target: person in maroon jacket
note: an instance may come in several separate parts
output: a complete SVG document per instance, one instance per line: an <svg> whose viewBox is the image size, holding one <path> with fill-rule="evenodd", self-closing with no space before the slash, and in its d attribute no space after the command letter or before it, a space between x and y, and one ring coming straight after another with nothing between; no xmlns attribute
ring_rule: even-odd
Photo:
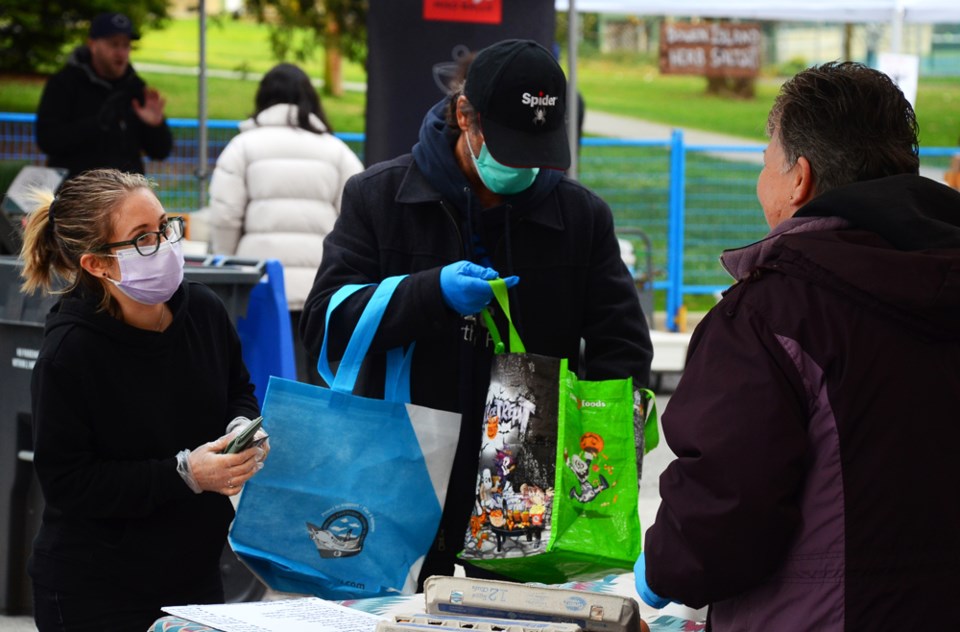
<svg viewBox="0 0 960 632"><path fill-rule="evenodd" d="M635 569L638 594L653 608L675 601L697 608L709 605L707 628L716 631L934 629L960 582L960 474L955 454L960 441L960 327L960 193L919 175L917 124L911 105L888 76L856 63L832 63L804 70L783 85L767 121L769 141L756 191L771 231L762 241L723 253L722 264L737 281L694 332L684 375L662 418L665 438L677 457L660 478L661 505Z"/></svg>

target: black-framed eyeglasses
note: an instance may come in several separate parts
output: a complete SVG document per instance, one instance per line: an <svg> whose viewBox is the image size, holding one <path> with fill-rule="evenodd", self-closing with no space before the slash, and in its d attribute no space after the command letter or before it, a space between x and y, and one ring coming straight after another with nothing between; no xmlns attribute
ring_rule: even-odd
<svg viewBox="0 0 960 632"><path fill-rule="evenodd" d="M171 244L180 241L184 236L184 219L178 215L167 219L158 231L145 232L133 239L105 244L95 251L99 253L116 247L133 245L140 256L151 256L157 252L163 239Z"/></svg>

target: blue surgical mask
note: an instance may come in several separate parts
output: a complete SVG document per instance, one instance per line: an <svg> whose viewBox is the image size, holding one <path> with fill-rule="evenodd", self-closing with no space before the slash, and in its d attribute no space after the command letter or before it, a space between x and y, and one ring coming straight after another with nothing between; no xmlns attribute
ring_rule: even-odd
<svg viewBox="0 0 960 632"><path fill-rule="evenodd" d="M489 152L485 142L481 147L479 158L475 157L468 132L465 132L471 158L479 176L485 187L492 192L503 195L512 195L520 192L530 187L539 172L539 168L517 168L504 165L496 161Z"/></svg>

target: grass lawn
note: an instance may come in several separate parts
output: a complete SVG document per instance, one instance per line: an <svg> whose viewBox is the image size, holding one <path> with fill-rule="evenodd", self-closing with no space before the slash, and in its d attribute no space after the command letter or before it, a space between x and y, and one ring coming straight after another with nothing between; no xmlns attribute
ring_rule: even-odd
<svg viewBox="0 0 960 632"><path fill-rule="evenodd" d="M265 72L277 63L273 58L269 42L269 32L267 27L249 19L236 20L228 17L209 17L207 21L206 55L209 68L261 73ZM150 31L137 43L131 57L136 62L192 67L197 65L199 57L199 22L197 18L185 18L171 21L168 27L159 31ZM362 65L344 59L342 67L343 79L347 81L364 82L367 76ZM323 78L324 51L320 48L315 59L297 63L313 78ZM309 33L303 32L299 37L307 37Z"/></svg>
<svg viewBox="0 0 960 632"><path fill-rule="evenodd" d="M245 119L254 111L254 98L258 83L250 80L235 80L207 77L208 119ZM166 113L170 118L196 118L198 110L197 77L144 72L144 79L159 90L167 99ZM346 92L342 98L322 96L321 102L334 130L344 132L355 132L364 128L365 92Z"/></svg>
<svg viewBox="0 0 960 632"><path fill-rule="evenodd" d="M717 97L705 94L705 78L685 76L662 76L647 57L625 54L606 56L594 54L580 58L577 73L581 92L589 109L645 119L674 126L701 129L763 141L766 116L783 79L762 77L757 83L756 98L749 100ZM274 65L266 27L247 20L211 17L208 21L207 52L208 68L262 73ZM917 105L922 147L955 147L960 130L960 78L920 78ZM133 62L195 67L199 48L197 18L172 20L166 29L146 33L132 54ZM208 114L211 119L243 119L252 111L255 81L208 78ZM147 72L143 76L167 97L167 115L174 118L196 118L196 78ZM35 112L44 79L0 76L0 111ZM363 132L364 95L350 92L343 99L323 98L324 107L335 129L346 132ZM360 65L344 60L344 81L365 82L365 71ZM313 77L322 78L322 49L315 60L299 64Z"/></svg>
<svg viewBox="0 0 960 632"><path fill-rule="evenodd" d="M252 21L226 18L209 18L208 22L207 51L208 68L255 73L264 73L276 64L270 49L267 28ZM195 67L199 57L198 19L194 18L173 20L165 30L147 32L136 44L130 58L135 68L139 63L189 67ZM257 83L255 79L232 80L207 76L207 109L209 119L246 119L252 112ZM166 113L169 118L196 118L198 113L198 79L194 76L138 71L148 84L156 87L167 100ZM0 76L0 112L36 112L45 78L34 76ZM364 130L365 94L348 91L341 99L322 95L322 103L333 128L338 131L355 132ZM344 81L365 82L365 70L358 64L344 60L342 69ZM312 78L323 78L323 54L322 49L315 60L299 64Z"/></svg>
<svg viewBox="0 0 960 632"><path fill-rule="evenodd" d="M764 128L767 114L779 88L780 80L758 80L756 99L751 100L728 98L705 94L706 78L691 76L662 76L656 67L639 57L619 56L615 59L599 57L580 59L577 70L579 88L589 109L644 119L677 127L685 127L718 132L765 142Z"/></svg>
<svg viewBox="0 0 960 632"><path fill-rule="evenodd" d="M208 119L238 120L247 118L253 111L257 82L252 80L238 80L207 77L208 107ZM198 118L198 81L196 77L143 71L141 75L148 84L158 89L167 101L165 112L169 118ZM0 112L35 112L42 92L44 77L6 77L0 76ZM342 98L322 96L322 105L335 131L350 132L363 131L364 125L365 93L347 91Z"/></svg>
<svg viewBox="0 0 960 632"><path fill-rule="evenodd" d="M619 55L615 58L591 57L580 60L578 67L578 82L588 109L635 117L678 127L685 127L733 135L765 142L765 125L768 112L785 78L762 77L757 81L755 98L750 100L721 97L705 94L705 78L690 76L662 76L655 66L639 57ZM960 132L960 77L920 77L916 107L920 131L920 144L926 147L951 147L957 145Z"/></svg>

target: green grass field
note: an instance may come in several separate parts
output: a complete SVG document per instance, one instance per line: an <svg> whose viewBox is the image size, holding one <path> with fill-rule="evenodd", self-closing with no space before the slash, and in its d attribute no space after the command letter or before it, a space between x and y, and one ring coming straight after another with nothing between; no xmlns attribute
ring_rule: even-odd
<svg viewBox="0 0 960 632"><path fill-rule="evenodd" d="M747 100L706 95L704 78L684 76L661 76L649 59L637 54L604 55L586 54L578 63L579 86L589 109L640 118L673 126L701 129L763 141L765 119L782 79L763 76L757 83L756 98ZM207 60L210 69L263 73L276 63L271 54L266 27L251 21L226 18L208 19ZM960 130L960 78L920 78L917 102L921 144L927 147L955 147ZM146 33L132 54L133 63L193 67L199 56L198 20L194 18L173 20L165 30ZM229 80L212 77L208 79L208 116L213 119L241 119L250 115L256 84L253 80ZM195 118L197 114L196 77L145 72L141 73L167 97L167 115L174 118ZM35 112L44 78L0 77L0 111ZM324 107L334 127L340 131L363 132L364 94L348 92L343 98L324 97ZM360 65L344 60L343 79L349 82L365 82L365 71ZM313 77L322 78L323 54L320 50L316 59L299 64Z"/></svg>
<svg viewBox="0 0 960 632"><path fill-rule="evenodd" d="M619 55L614 58L594 57L580 60L578 67L579 86L589 108L681 127L699 129L764 141L766 117L784 78L762 77L757 81L755 98L749 100L706 95L704 78L689 76L661 76L656 67L638 57ZM916 106L922 147L954 147L960 135L960 77L920 77Z"/></svg>
<svg viewBox="0 0 960 632"><path fill-rule="evenodd" d="M236 80L208 77L207 83L208 101L208 119L243 120L253 113L257 82L250 80ZM194 77L146 72L142 75L147 82L156 87L167 99L166 113L172 118L196 118L198 110L198 79ZM326 96L322 97L322 104L334 130L345 132L363 131L364 125L365 94L361 92L346 92L343 97L337 98Z"/></svg>
<svg viewBox="0 0 960 632"><path fill-rule="evenodd" d="M588 108L610 113L639 118L678 127L687 127L724 133L760 141L765 139L764 127L767 114L779 88L780 80L762 79L758 81L756 98L751 100L719 97L705 93L705 78L692 76L662 76L656 67L639 57L619 55L614 59L599 57L580 59L578 66L578 83Z"/></svg>
<svg viewBox="0 0 960 632"><path fill-rule="evenodd" d="M277 62L272 58L268 37L268 29L250 20L242 20L221 17L208 19L206 45L207 67L235 71L264 73ZM173 65L187 67L196 66L199 58L199 24L196 18L173 20L165 30L147 32L137 44L132 56L135 62ZM364 82L366 78L365 70L361 65L344 59L342 69L344 81ZM323 74L323 54L321 50L315 59L297 63L312 77L321 78ZM301 32L300 37L310 36Z"/></svg>

